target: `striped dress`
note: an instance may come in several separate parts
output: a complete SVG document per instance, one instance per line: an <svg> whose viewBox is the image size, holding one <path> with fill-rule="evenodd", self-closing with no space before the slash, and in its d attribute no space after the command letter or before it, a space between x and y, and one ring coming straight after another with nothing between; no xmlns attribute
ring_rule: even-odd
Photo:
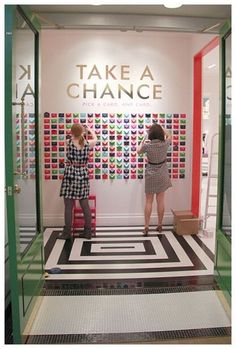
<svg viewBox="0 0 236 349"><path fill-rule="evenodd" d="M158 193L166 191L172 184L170 178L166 161L167 151L172 141L168 140L162 141L156 139L146 143L144 143L140 151L146 153L147 159L148 159L148 163L145 170L145 194L152 193ZM162 163L159 166L158 163Z"/></svg>

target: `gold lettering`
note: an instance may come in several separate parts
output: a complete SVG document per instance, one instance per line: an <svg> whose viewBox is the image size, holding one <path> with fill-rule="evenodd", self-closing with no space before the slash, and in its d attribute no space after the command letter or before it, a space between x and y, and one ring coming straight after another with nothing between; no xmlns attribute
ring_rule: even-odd
<svg viewBox="0 0 236 349"><path fill-rule="evenodd" d="M67 89L67 93L69 97L74 98L79 98L79 93L77 94L76 95L71 93L71 89L75 87L75 88L79 88L79 84L73 83L72 83L68 85Z"/></svg>
<svg viewBox="0 0 236 349"><path fill-rule="evenodd" d="M142 75L141 76L140 80L143 80L144 77L148 77L152 80L154 80L154 79L148 66L146 66L144 70Z"/></svg>
<svg viewBox="0 0 236 349"><path fill-rule="evenodd" d="M93 98L97 98L97 91L96 84L93 84L93 89L87 89L87 85L85 84L83 84L83 98L86 98L87 96L87 92L93 92L94 96L93 94Z"/></svg>
<svg viewBox="0 0 236 349"><path fill-rule="evenodd" d="M32 95L34 98L34 93L30 85L31 84L27 84L27 85L22 96L23 99L25 96L26 95Z"/></svg>
<svg viewBox="0 0 236 349"><path fill-rule="evenodd" d="M118 80L117 79L113 73L111 72L116 66L117 65L113 65L109 70L109 66L107 64L106 66L106 80L110 79L109 78L109 75L111 75L111 76L114 80Z"/></svg>
<svg viewBox="0 0 236 349"><path fill-rule="evenodd" d="M28 64L26 69L23 65L19 65L20 69L21 67L24 72L23 73L19 78L19 80L23 79L25 76L26 75L27 75L27 79L30 80L31 78L31 66L29 65Z"/></svg>
<svg viewBox="0 0 236 349"><path fill-rule="evenodd" d="M129 97L133 99L133 84L130 85L130 91L127 91L122 85L118 84L118 98L121 98L121 91L125 92Z"/></svg>
<svg viewBox="0 0 236 349"><path fill-rule="evenodd" d="M153 85L153 99L162 99L162 97L157 95L160 94L162 92L161 89L157 89L162 87L162 85L161 85Z"/></svg>
<svg viewBox="0 0 236 349"><path fill-rule="evenodd" d="M140 88L146 87L150 87L148 85L144 84L142 85L140 85L137 90L137 95L142 99L148 99L149 97L149 95L145 97L143 96L141 96L140 90L142 89Z"/></svg>
<svg viewBox="0 0 236 349"><path fill-rule="evenodd" d="M110 95L112 99L113 97L114 99L114 96L109 86L109 84L106 84L106 85L100 97L101 98L103 98L105 94L106 95Z"/></svg>
<svg viewBox="0 0 236 349"><path fill-rule="evenodd" d="M83 70L86 66L87 68L87 65L77 65L75 66L79 68L79 73L80 79L83 79Z"/></svg>
<svg viewBox="0 0 236 349"><path fill-rule="evenodd" d="M96 76L100 79L102 79L102 78L99 72L97 67L95 66L97 65L94 65L88 77L88 81L92 76Z"/></svg>
<svg viewBox="0 0 236 349"><path fill-rule="evenodd" d="M129 76L130 71L129 70L130 66L128 65L121 65L121 80L128 80L131 78L128 76L126 78L125 74L128 74Z"/></svg>

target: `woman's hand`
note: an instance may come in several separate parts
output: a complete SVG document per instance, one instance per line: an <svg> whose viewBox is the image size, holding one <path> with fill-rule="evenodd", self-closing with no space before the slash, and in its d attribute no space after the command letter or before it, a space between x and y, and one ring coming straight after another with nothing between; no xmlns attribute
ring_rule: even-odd
<svg viewBox="0 0 236 349"><path fill-rule="evenodd" d="M164 133L165 139L169 139L170 141L171 137L170 131L169 133L167 130L162 127Z"/></svg>
<svg viewBox="0 0 236 349"><path fill-rule="evenodd" d="M94 131L95 130L92 130L89 126L85 125L86 132L89 132L92 138L92 139L88 141L90 146L90 147L94 147L96 145L98 138L97 140L97 136Z"/></svg>

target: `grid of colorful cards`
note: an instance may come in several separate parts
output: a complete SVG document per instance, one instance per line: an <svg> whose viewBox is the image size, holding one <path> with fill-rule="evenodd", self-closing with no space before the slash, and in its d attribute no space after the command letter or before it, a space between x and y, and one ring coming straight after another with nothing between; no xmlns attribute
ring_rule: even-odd
<svg viewBox="0 0 236 349"><path fill-rule="evenodd" d="M157 114L153 113L79 113L52 113L44 112L44 180L57 180L63 178L66 154L66 138L70 133L71 124L78 123L86 124L95 131L98 141L95 147L90 153L88 165L89 175L90 179L107 180L121 179L128 180L143 179L144 175L146 160L145 155L137 155L137 147L153 123L156 122L165 127L172 135L172 143L168 150L167 157L167 161L170 177L173 179L184 179L186 172L186 129L187 115L180 113L161 113Z"/></svg>
<svg viewBox="0 0 236 349"><path fill-rule="evenodd" d="M16 170L19 174L23 174L23 178L35 179L35 116L32 112L24 115L23 120L21 114L16 114Z"/></svg>

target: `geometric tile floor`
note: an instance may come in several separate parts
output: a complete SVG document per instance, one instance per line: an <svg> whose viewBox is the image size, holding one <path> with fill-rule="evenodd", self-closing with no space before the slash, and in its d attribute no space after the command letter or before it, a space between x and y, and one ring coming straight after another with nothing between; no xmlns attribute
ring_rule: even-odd
<svg viewBox="0 0 236 349"><path fill-rule="evenodd" d="M214 255L198 236L179 236L167 229L158 234L154 230L150 232L148 236L144 237L142 233L142 227L129 227L105 228L99 227L96 232L96 236L89 240L76 238L72 240L60 240L56 239L61 229L47 228L44 234L45 254L45 269L49 274L48 280L107 280L141 279L145 280L156 279L186 277L212 276L214 272ZM52 268L59 268L60 274L51 274Z"/></svg>
<svg viewBox="0 0 236 349"><path fill-rule="evenodd" d="M99 227L96 231L96 236L89 240L76 238L66 241L55 239L62 230L58 228L47 228L44 234L45 256L45 269L48 273L42 295L42 302L28 336L27 344L83 344L154 343L159 341L185 338L221 338L225 336L230 339L231 331L230 310L223 306L219 296L221 292L214 283L214 255L204 242L199 236L178 236L172 232L171 227L167 227L160 233L151 230L148 236L144 237L142 233L142 227ZM59 272L54 274L56 267Z"/></svg>

